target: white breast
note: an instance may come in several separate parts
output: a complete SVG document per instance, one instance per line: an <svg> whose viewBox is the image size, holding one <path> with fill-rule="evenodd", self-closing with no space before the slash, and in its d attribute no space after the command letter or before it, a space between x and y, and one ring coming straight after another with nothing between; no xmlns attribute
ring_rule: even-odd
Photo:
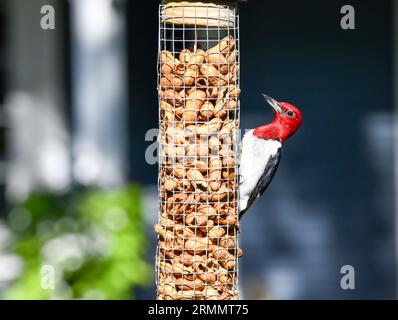
<svg viewBox="0 0 398 320"><path fill-rule="evenodd" d="M240 198L239 209L242 210L246 208L250 196L262 175L271 156L276 155L281 145L280 141L260 139L253 135L253 130L251 130L245 134L242 140L240 164L240 174L241 178L240 187Z"/></svg>

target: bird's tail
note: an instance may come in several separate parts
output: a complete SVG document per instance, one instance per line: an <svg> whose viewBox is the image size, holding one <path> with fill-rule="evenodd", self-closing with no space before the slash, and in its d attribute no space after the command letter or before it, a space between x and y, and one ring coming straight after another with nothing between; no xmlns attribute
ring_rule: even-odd
<svg viewBox="0 0 398 320"><path fill-rule="evenodd" d="M246 213L247 209L242 209L244 210L239 211L239 220L242 218L245 213Z"/></svg>

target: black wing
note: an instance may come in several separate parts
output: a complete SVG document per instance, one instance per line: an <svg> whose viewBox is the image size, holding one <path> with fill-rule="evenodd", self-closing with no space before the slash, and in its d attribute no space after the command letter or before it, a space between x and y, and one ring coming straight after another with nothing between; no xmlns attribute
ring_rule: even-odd
<svg viewBox="0 0 398 320"><path fill-rule="evenodd" d="M262 176L255 187L249 198L246 208L239 213L239 219L241 219L245 212L249 209L253 202L261 196L267 188L272 180L277 169L281 158L281 148L279 148L277 152L274 156L271 156L265 168Z"/></svg>

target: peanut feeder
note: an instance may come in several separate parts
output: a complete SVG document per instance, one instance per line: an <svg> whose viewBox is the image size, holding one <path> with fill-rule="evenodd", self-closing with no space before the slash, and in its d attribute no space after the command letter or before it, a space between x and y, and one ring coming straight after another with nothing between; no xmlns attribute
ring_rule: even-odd
<svg viewBox="0 0 398 320"><path fill-rule="evenodd" d="M237 164L239 117L239 21L235 4L223 5L195 2L167 2L159 7L158 95L159 99L159 220L154 229L158 236L156 263L157 298L165 300L186 299L213 300L238 300L238 259L243 253L238 247L238 169Z"/></svg>

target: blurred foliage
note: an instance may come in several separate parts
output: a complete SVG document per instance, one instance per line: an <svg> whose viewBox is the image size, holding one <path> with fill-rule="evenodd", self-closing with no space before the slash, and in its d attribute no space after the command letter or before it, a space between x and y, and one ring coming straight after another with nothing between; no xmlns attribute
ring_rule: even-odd
<svg viewBox="0 0 398 320"><path fill-rule="evenodd" d="M3 298L10 299L126 299L134 297L134 286L148 284L152 273L149 265L144 261L145 247L145 239L141 208L141 189L136 186L131 186L115 191L108 191L79 188L71 194L60 196L48 194L35 194L24 202L16 206L8 213L7 220L8 227L13 231L15 237L10 250L22 257L24 270L20 276L6 291ZM54 271L55 285L53 291L42 285L48 271L45 266L50 266Z"/></svg>

